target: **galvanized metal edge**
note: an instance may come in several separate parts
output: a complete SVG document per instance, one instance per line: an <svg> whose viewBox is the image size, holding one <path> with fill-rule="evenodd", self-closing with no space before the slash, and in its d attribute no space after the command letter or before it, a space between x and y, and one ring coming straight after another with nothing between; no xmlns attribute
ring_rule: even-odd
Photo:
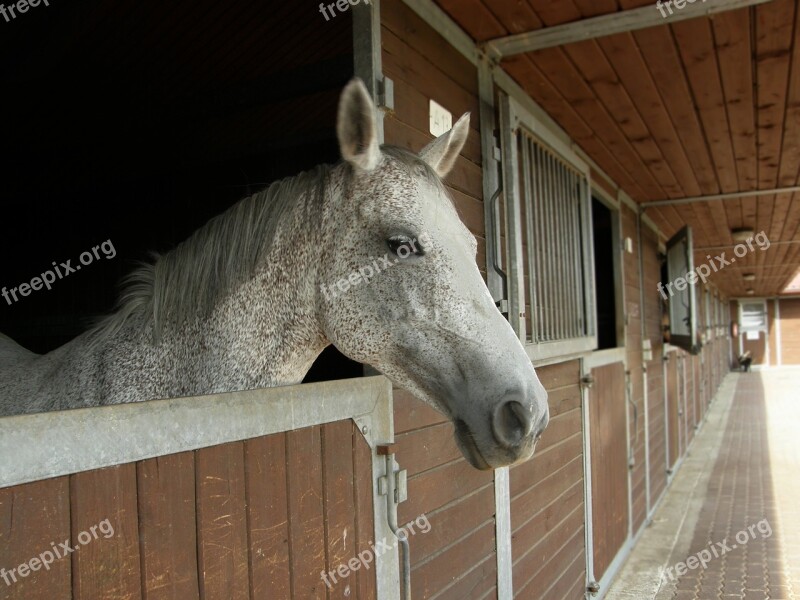
<svg viewBox="0 0 800 600"><path fill-rule="evenodd" d="M497 597L502 599L513 598L513 569L511 537L510 486L510 475L508 467L495 469L495 478L496 542L497 566Z"/></svg>
<svg viewBox="0 0 800 600"><path fill-rule="evenodd" d="M386 438L391 440L391 422L370 416L377 411L391 415L391 383L381 376L220 394L143 402L0 418L0 488L8 486L185 451L351 418L368 420L373 430L373 439Z"/></svg>

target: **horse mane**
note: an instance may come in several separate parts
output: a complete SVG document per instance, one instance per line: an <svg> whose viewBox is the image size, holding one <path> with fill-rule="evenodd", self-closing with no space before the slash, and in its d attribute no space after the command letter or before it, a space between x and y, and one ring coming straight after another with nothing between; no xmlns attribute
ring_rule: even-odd
<svg viewBox="0 0 800 600"><path fill-rule="evenodd" d="M305 196L308 204L321 210L327 180L332 166L320 165L313 169L272 183L267 188L244 199L212 219L173 249L164 254L152 253L152 263L143 263L123 280L116 311L100 320L89 332L89 345L97 346L114 337L132 316L145 315L144 326L152 324L156 344L168 325L178 326L192 316L207 314L225 294L253 276L258 263L272 245L283 217Z"/></svg>

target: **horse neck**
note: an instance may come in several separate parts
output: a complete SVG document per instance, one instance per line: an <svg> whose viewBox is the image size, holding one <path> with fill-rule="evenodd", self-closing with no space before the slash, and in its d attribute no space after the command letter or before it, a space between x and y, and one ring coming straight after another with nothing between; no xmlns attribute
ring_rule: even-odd
<svg viewBox="0 0 800 600"><path fill-rule="evenodd" d="M114 373L109 376L120 383L114 397L125 396L130 387L148 398L193 395L300 383L317 356L329 343L322 332L317 316L318 258L324 247L324 217L311 194L301 194L280 217L274 240L254 276L229 292L206 316L191 319L174 332L166 334L154 348L152 326L142 327L142 319L132 319L120 333L125 342L116 346L112 340L107 347L107 362Z"/></svg>
<svg viewBox="0 0 800 600"><path fill-rule="evenodd" d="M227 358L238 377L245 376L250 387L267 387L299 383L319 354L328 344L319 322L317 307L320 255L326 246L323 214L310 195L306 194L297 199L278 225L274 241L254 277L243 284L222 302L197 334L207 346L219 339L228 354Z"/></svg>

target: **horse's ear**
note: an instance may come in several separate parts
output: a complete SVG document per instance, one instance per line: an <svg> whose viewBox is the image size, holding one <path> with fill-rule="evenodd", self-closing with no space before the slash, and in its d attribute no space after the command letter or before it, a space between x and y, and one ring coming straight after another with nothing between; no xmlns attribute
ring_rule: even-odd
<svg viewBox="0 0 800 600"><path fill-rule="evenodd" d="M452 168L466 141L469 131L470 113L465 113L448 132L436 138L420 152L420 157L431 166L440 177L446 176Z"/></svg>
<svg viewBox="0 0 800 600"><path fill-rule="evenodd" d="M339 103L337 122L337 134L342 158L359 169L367 171L372 170L379 163L380 155L375 108L365 84L359 78L354 78L347 85L342 92Z"/></svg>

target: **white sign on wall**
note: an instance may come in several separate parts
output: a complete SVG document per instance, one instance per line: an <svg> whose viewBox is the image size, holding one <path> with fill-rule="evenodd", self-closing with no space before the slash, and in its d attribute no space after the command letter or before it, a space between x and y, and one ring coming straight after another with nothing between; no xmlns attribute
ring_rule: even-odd
<svg viewBox="0 0 800 600"><path fill-rule="evenodd" d="M452 127L452 114L442 106L433 100L431 99L429 103L429 116L430 124L429 129L431 134L438 136L449 131Z"/></svg>

